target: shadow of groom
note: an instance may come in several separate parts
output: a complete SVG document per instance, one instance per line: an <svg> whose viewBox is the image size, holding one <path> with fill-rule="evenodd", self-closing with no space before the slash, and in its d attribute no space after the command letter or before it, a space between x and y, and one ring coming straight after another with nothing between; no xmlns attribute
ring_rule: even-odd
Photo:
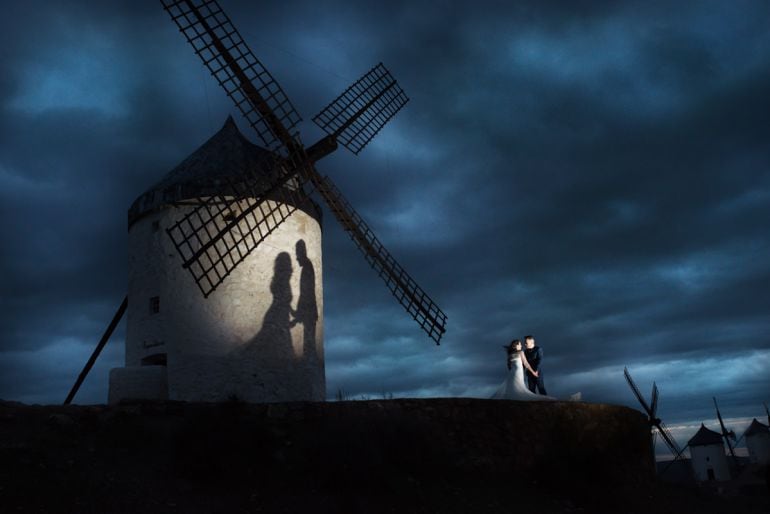
<svg viewBox="0 0 770 514"><path fill-rule="evenodd" d="M312 364L316 363L319 357L316 344L316 328L319 316L318 311L315 286L316 282L314 266L308 257L305 241L300 239L295 246L297 262L301 268L300 281L300 293L296 310L292 311L293 320L291 322L292 327L298 324L303 324L302 357Z"/></svg>

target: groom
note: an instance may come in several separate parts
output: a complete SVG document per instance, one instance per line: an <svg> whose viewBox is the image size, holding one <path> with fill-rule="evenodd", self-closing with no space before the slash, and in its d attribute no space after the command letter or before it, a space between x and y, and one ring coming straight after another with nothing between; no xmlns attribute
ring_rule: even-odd
<svg viewBox="0 0 770 514"><path fill-rule="evenodd" d="M534 371L538 372L537 376L533 375L529 370L526 370L527 386L532 393L538 392L542 395L547 395L543 380L543 373L541 367L543 357L543 353L541 348L535 345L535 338L531 335L525 336L525 347L524 351L527 360Z"/></svg>

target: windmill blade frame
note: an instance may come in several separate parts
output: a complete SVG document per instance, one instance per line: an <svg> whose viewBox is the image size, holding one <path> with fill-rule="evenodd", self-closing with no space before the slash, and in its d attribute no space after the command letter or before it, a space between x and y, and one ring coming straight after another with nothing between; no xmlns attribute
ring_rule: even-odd
<svg viewBox="0 0 770 514"><path fill-rule="evenodd" d="M631 376L629 371L627 367L624 367L624 374L627 381L629 385L636 397L639 402L647 413L651 422L654 418L651 410Z"/></svg>
<svg viewBox="0 0 770 514"><path fill-rule="evenodd" d="M295 130L301 118L282 88L253 53L216 0L160 0L164 8L200 58L268 149L286 158L292 155L300 144Z"/></svg>
<svg viewBox="0 0 770 514"><path fill-rule="evenodd" d="M307 168L310 174L309 178L334 215L365 257L367 261L383 280L390 291L397 300L428 335L438 345L446 329L447 316L390 254L363 219L353 208L329 178L320 176L313 168Z"/></svg>
<svg viewBox="0 0 770 514"><path fill-rule="evenodd" d="M409 99L384 65L379 63L347 89L313 118L313 122L353 153L357 155L398 111L405 106Z"/></svg>
<svg viewBox="0 0 770 514"><path fill-rule="evenodd" d="M662 438L673 454L675 459L679 459L682 455L684 450L680 448L678 444L673 436L663 422L657 419L654 425L658 430Z"/></svg>
<svg viewBox="0 0 770 514"><path fill-rule="evenodd" d="M664 474L670 467L673 462L684 459L684 449L680 447L671 433L659 417L656 416L659 394L657 386L653 381L651 405L647 404L640 391L633 379L627 367L624 367L624 375L629 386L639 402L647 413L650 427L655 427L657 430L652 432L652 448L653 454L655 447L655 437L657 433L671 451L674 457L672 461L660 474Z"/></svg>
<svg viewBox="0 0 770 514"><path fill-rule="evenodd" d="M720 424L721 429L723 436L727 433L727 430L724 424L723 419L719 410L717 402L715 397L712 397L715 407L717 415L718 420Z"/></svg>
<svg viewBox="0 0 770 514"><path fill-rule="evenodd" d="M685 459L684 452L689 446L689 444L684 446L681 451L680 456L678 456L671 460L668 464L659 474L659 476L663 476L666 472L667 470L671 468L674 463L680 460L684 461ZM692 468L690 466L690 471L693 472Z"/></svg>
<svg viewBox="0 0 770 514"><path fill-rule="evenodd" d="M337 149L337 138L354 153L358 153L407 102L408 98L381 62L347 89L315 117L313 121L330 134L305 151L298 135L290 133L301 119L282 89L251 51L216 0L161 0L162 5L204 63L269 149L278 156L279 179L268 189L273 194L295 177L295 185L293 203L305 200L304 183L309 181L319 193L370 264L385 282L392 294L437 345L445 331L446 316L389 253L328 177L321 177L313 166L314 162ZM216 195L212 198L201 198L196 208L166 231L204 295L210 294L257 245L291 215L292 209L261 209L269 195L256 193L254 202L243 207L240 203L245 197L238 195ZM259 210L261 219L253 214Z"/></svg>
<svg viewBox="0 0 770 514"><path fill-rule="evenodd" d="M651 411L651 415L654 419L656 416L659 393L657 386L655 382L653 382L651 400L651 405L650 407Z"/></svg>
<svg viewBox="0 0 770 514"><path fill-rule="evenodd" d="M717 402L716 397L713 397L713 401L715 406L722 433L722 436L726 443L729 451L736 465L736 466L740 466L732 444L730 440L731 433L734 441L735 439L734 432L728 430L725 425L718 406Z"/></svg>

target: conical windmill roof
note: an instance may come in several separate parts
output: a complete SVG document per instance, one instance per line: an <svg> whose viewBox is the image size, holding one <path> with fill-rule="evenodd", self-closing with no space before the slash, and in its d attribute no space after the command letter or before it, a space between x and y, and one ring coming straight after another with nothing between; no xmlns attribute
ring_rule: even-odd
<svg viewBox="0 0 770 514"><path fill-rule="evenodd" d="M240 131L232 118L229 115L221 129L134 201L128 212L129 227L137 220L146 214L157 210L172 203L220 193L227 191L228 179L241 177L245 170L259 171L269 176L276 175L271 164L274 158L272 153L250 142ZM304 202L309 205L298 206L314 217L319 218L319 209L311 202Z"/></svg>
<svg viewBox="0 0 770 514"><path fill-rule="evenodd" d="M766 434L770 433L770 428L766 425L765 425L758 421L755 417L752 422L749 426L744 434L744 437L748 437L761 434L763 433Z"/></svg>
<svg viewBox="0 0 770 514"><path fill-rule="evenodd" d="M697 433L689 440L688 445L692 447L693 446L722 445L722 435L707 428L703 423Z"/></svg>

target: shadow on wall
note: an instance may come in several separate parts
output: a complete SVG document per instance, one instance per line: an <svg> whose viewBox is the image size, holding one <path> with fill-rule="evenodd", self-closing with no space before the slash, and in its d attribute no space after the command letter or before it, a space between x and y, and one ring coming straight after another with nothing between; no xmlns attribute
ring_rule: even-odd
<svg viewBox="0 0 770 514"><path fill-rule="evenodd" d="M299 240L296 244L296 259L301 268L300 283L300 294L296 310L292 312L293 318L291 325L303 324L303 347L302 358L313 363L317 362L318 358L316 343L316 327L318 320L318 311L315 286L316 282L314 268L307 254L306 246L304 240Z"/></svg>
<svg viewBox="0 0 770 514"><path fill-rule="evenodd" d="M292 306L293 295L291 287L291 279L293 272L292 260L289 253L283 251L275 258L273 275L270 285L270 291L272 295L272 302L265 314L260 330L252 340L244 346L242 357L248 359L262 368L282 368L293 362L297 366L315 365L319 358L316 348L316 327L319 317L316 299L315 270L308 256L304 240L299 240L295 247L297 262L300 268L300 288L296 311ZM300 355L295 354L292 342L291 329L300 323L303 327L302 349Z"/></svg>

